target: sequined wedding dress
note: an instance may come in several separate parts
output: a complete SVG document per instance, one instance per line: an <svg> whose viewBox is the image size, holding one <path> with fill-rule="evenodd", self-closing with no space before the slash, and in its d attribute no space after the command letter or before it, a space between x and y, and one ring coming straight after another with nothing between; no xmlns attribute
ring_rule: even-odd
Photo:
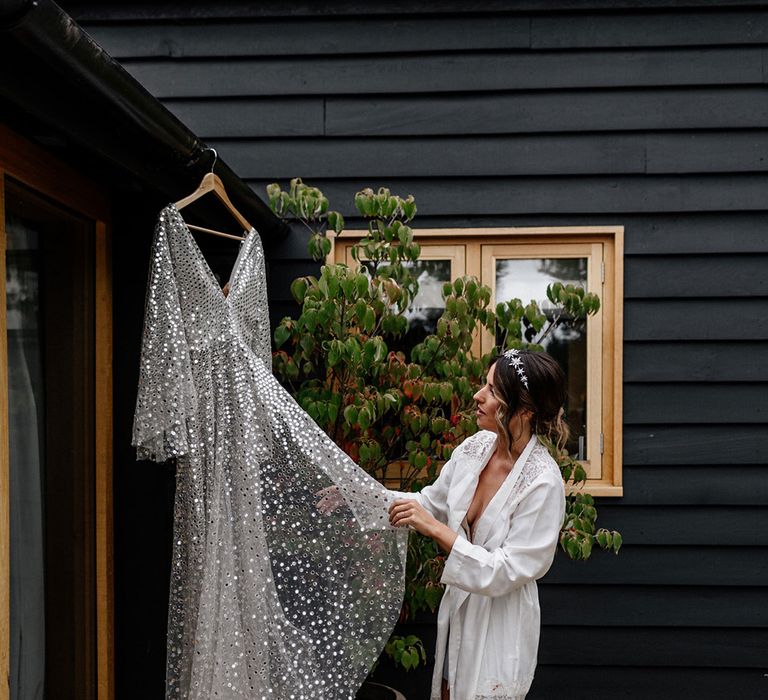
<svg viewBox="0 0 768 700"><path fill-rule="evenodd" d="M138 392L131 439L138 458L159 461L176 458L176 489L167 648L166 699L204 700L238 698L284 700L337 700L353 698L394 627L402 602L407 531L390 528L386 514L390 494L337 447L272 376L263 248L254 228L241 244L231 275L229 293L225 296L188 227L173 203L161 210L155 229L146 297ZM317 491L335 484L343 498L342 507L331 514L317 511Z"/></svg>

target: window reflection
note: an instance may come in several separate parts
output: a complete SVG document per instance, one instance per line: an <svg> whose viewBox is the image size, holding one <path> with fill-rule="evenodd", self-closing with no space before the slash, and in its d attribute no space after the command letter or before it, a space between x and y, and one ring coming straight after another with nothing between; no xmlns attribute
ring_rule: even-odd
<svg viewBox="0 0 768 700"><path fill-rule="evenodd" d="M518 298L525 304L535 299L548 321L539 333L521 324L524 340L531 342L547 334L541 343L545 350L557 360L566 373L568 381L568 388L565 415L571 433L567 447L569 453L578 459L589 459L587 452L587 347L586 320L575 320L565 312L560 317L562 323L547 333L555 316L554 307L545 294L548 284L559 282L587 288L587 258L540 258L536 259L504 259L496 261L496 303ZM497 331L496 344L500 345L503 341L502 334Z"/></svg>
<svg viewBox="0 0 768 700"><path fill-rule="evenodd" d="M404 314L409 322L409 328L404 336L389 343L390 349L408 354L411 348L424 340L427 336L436 332L437 321L442 315L445 307L442 295L442 287L444 283L451 281L451 259L421 259L416 261L403 261L403 265L418 282L419 288L417 294ZM372 269L372 263L366 262L368 269Z"/></svg>

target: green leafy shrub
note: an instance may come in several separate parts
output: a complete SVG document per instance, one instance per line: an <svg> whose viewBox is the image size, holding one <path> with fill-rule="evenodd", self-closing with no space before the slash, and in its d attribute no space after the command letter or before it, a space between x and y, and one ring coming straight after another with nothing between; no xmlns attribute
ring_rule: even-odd
<svg viewBox="0 0 768 700"><path fill-rule="evenodd" d="M355 193L355 207L367 225L367 234L351 249L355 267L339 264L322 264L319 275L297 278L290 289L301 309L298 318L284 317L274 331L273 369L306 411L347 454L374 477L402 491L416 491L435 480L440 465L451 456L453 448L476 430L473 394L485 381L489 361L498 351L513 347L543 350L541 342L558 324L582 320L599 310L599 297L571 284L552 283L546 293L556 310L551 323L535 301L508 300L490 308L491 290L470 275L443 284L444 312L437 322L436 331L407 351L395 349L409 328L406 312L419 289L409 266L419 259L420 249L410 225L417 211L413 196L402 198L383 188ZM341 233L346 222L317 188L308 186L296 178L285 192L275 183L266 188L271 208L280 216L296 219L310 230L309 253L320 260L331 251L328 229ZM433 540L414 533L410 534L405 597L401 620L411 619L419 610L436 610L444 590L440 580L445 558ZM568 496L559 545L571 559L589 559L594 545L618 553L622 535L596 526L597 513L591 495L580 492ZM393 637L386 650L404 669L414 668L424 656L420 640ZM581 464L547 440L547 447L558 462L567 485L580 486L587 477ZM472 352L473 333L484 328L501 338L500 345L481 357Z"/></svg>

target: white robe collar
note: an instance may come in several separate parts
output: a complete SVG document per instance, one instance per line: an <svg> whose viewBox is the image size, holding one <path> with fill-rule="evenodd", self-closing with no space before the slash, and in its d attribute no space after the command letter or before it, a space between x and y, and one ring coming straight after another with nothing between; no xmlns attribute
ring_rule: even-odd
<svg viewBox="0 0 768 700"><path fill-rule="evenodd" d="M466 470L449 493L449 526L456 532L461 532L461 524L470 506L478 485L480 474L487 464L495 449L498 441L498 435L489 440L478 458L463 466ZM494 522L501 512L515 485L531 452L538 441L537 436L533 434L506 477L474 525L473 544L484 545Z"/></svg>

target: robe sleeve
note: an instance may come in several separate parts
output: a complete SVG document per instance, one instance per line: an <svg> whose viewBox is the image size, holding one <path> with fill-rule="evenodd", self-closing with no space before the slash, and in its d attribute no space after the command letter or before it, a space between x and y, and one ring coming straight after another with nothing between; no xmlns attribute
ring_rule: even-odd
<svg viewBox="0 0 768 700"><path fill-rule="evenodd" d="M565 491L561 477L553 473L546 473L535 480L524 493L512 516L510 529L501 547L491 550L471 543L459 534L446 561L441 582L469 592L493 597L502 596L541 577L549 570L555 554L564 515L565 501Z"/></svg>
<svg viewBox="0 0 768 700"><path fill-rule="evenodd" d="M457 456L455 449L454 454L444 463L436 480L431 484L425 487L419 492L405 492L389 490L390 498L388 505L393 501L399 499L408 499L415 500L436 519L446 525L448 518L447 498L452 476L455 469L455 463Z"/></svg>
<svg viewBox="0 0 768 700"><path fill-rule="evenodd" d="M195 412L196 394L192 378L189 349L184 326L176 278L165 228L165 222L161 219L156 225L151 257L147 291L146 291L138 389L134 417L131 443L136 449L137 458L161 462L171 458L183 456L189 452L188 428L187 421Z"/></svg>

